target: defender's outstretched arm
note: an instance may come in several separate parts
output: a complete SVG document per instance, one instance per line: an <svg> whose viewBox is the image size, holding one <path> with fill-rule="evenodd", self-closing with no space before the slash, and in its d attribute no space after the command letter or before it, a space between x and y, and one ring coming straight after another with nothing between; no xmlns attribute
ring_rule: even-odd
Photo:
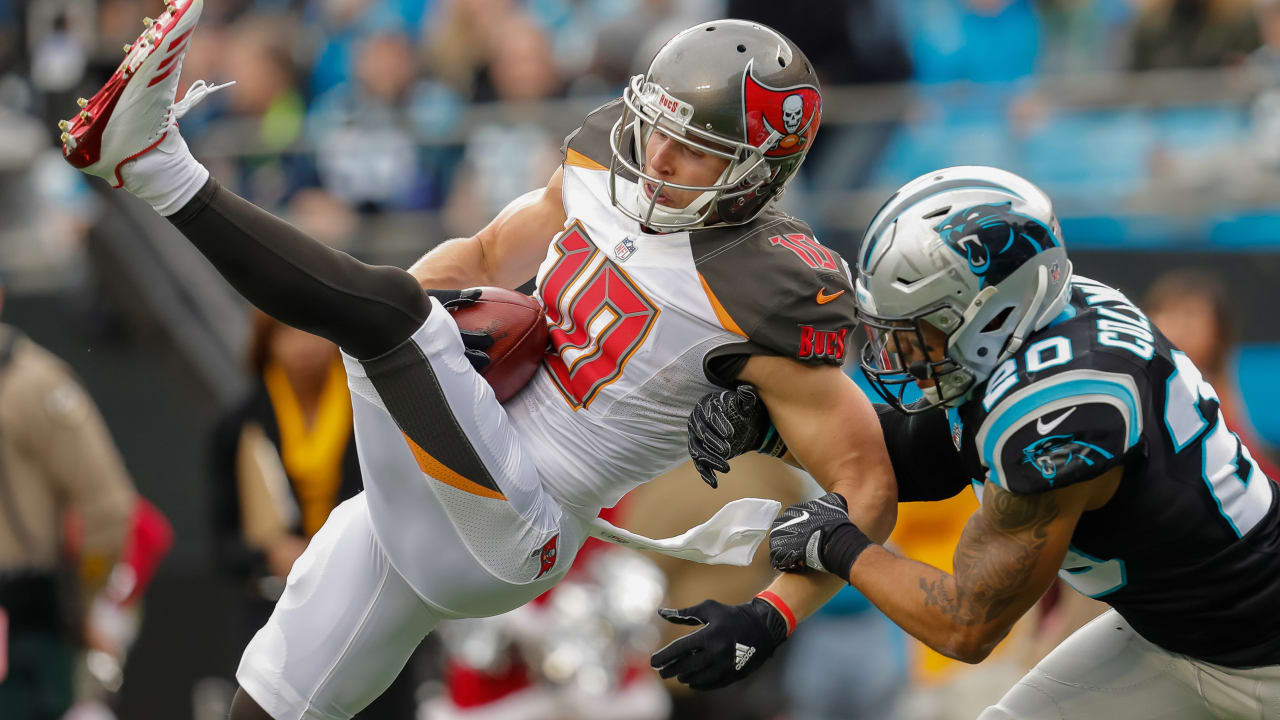
<svg viewBox="0 0 1280 720"><path fill-rule="evenodd" d="M1094 487L1084 483L1035 495L1017 495L988 483L981 508L969 519L954 554L954 575L899 556L877 544L867 548L853 565L848 580L901 627L943 655L971 663L981 662L1008 633L1012 626L1043 594L1057 574L1069 546L1071 535Z"/></svg>

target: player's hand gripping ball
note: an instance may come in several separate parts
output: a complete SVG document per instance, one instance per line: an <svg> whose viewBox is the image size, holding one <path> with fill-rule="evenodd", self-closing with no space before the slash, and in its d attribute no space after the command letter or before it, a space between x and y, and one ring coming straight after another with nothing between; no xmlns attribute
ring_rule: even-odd
<svg viewBox="0 0 1280 720"><path fill-rule="evenodd" d="M536 300L516 291L494 287L481 287L458 291L430 291L450 313L458 326L464 342L468 359L492 387L499 402L504 402L519 392L529 381L537 370L547 349L548 331L544 311Z"/></svg>

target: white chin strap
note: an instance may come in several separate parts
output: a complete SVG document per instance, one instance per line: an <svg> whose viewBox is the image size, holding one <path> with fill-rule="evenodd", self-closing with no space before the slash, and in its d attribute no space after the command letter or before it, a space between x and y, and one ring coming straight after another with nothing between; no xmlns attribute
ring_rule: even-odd
<svg viewBox="0 0 1280 720"><path fill-rule="evenodd" d="M1005 351L997 358L997 364L1010 357L1020 349L1026 337L1033 329L1034 323L1039 313L1030 310L1024 314L1013 331L1008 342ZM1042 265L1037 268L1037 284L1035 293L1029 307L1033 308L1040 308L1048 290L1049 284L1047 268Z"/></svg>
<svg viewBox="0 0 1280 720"><path fill-rule="evenodd" d="M930 405L937 406L941 404L942 400L941 392L940 391L936 384L933 386L920 388L923 397Z"/></svg>

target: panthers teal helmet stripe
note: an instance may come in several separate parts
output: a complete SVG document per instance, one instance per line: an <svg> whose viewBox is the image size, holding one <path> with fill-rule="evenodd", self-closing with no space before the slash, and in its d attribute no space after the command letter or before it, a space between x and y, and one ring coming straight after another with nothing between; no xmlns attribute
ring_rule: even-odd
<svg viewBox="0 0 1280 720"><path fill-rule="evenodd" d="M1011 396L985 420L977 435L982 461L990 471L989 479L998 486L1008 489L999 474L998 454L1003 440L1013 431L1049 412L1068 405L1102 401L1112 397L1124 406L1127 425L1127 449L1137 443L1141 436L1142 418L1133 381L1126 376L1097 371L1069 371Z"/></svg>

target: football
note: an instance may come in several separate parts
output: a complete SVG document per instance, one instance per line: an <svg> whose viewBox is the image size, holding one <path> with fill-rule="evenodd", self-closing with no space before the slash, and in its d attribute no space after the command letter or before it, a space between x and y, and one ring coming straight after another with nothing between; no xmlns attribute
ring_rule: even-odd
<svg viewBox="0 0 1280 720"><path fill-rule="evenodd" d="M497 287L482 287L480 296L475 302L450 309L451 314L460 329L487 332L493 339L493 345L486 351L491 362L480 372L493 389L499 402L504 402L517 393L526 385L536 371L547 348L548 334L544 311L536 300L519 292Z"/></svg>

